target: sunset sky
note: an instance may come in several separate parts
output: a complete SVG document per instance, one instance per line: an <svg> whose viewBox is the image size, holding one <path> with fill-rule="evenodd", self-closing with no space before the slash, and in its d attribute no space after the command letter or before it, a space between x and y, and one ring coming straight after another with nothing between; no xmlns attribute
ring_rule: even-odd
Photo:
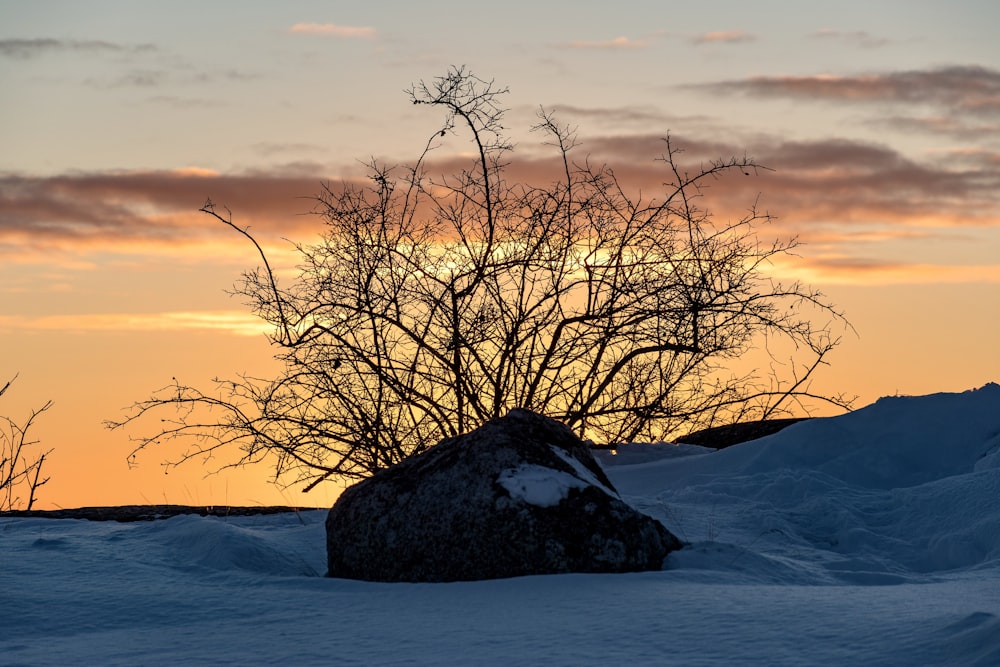
<svg viewBox="0 0 1000 667"><path fill-rule="evenodd" d="M403 89L459 64L509 87L507 126L525 156L542 150L529 130L539 104L578 129L580 155L608 162L637 184L657 185L664 133L697 156L749 155L774 170L755 177L745 192L778 218L766 235L800 238L798 257L774 270L822 289L855 326L816 380L818 391L856 393L860 407L884 395L960 391L1000 380L1000 52L1000 3L990 0L807 3L786 1L622 2L348 2L0 0L0 384L19 373L0 410L17 421L50 398L55 402L33 433L54 450L46 470L52 480L40 492L39 508L118 504L330 504L338 489L320 487L308 495L270 483L265 467L208 477L199 465L163 472L160 462L177 451L147 451L128 469L129 432L107 432L101 423L175 378L202 387L214 376L265 375L274 368L262 328L227 290L256 260L246 241L198 211L207 197L230 208L237 224L248 225L286 272L295 265L289 242L310 242L322 227L308 211L323 182L357 178L370 157L398 164L413 159L442 119L434 110L409 104Z"/></svg>

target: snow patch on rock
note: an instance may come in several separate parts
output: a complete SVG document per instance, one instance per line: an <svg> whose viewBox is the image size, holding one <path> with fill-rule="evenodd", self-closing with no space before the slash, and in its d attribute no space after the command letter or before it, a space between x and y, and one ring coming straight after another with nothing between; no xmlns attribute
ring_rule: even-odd
<svg viewBox="0 0 1000 667"><path fill-rule="evenodd" d="M568 473L533 464L523 464L518 467L502 471L496 481L509 492L512 498L518 499L530 505L541 507L552 507L557 505L568 496L570 489L589 486L586 482Z"/></svg>
<svg viewBox="0 0 1000 667"><path fill-rule="evenodd" d="M577 476L588 485L592 485L600 489L610 496L617 498L620 497L618 493L610 489L597 478L591 470L587 469L583 463L560 448L555 446L550 446L553 452L562 460L572 467Z"/></svg>

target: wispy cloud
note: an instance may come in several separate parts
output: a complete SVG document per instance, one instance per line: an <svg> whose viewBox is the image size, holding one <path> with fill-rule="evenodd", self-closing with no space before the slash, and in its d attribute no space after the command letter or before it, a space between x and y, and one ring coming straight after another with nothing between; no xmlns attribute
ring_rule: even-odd
<svg viewBox="0 0 1000 667"><path fill-rule="evenodd" d="M581 40L566 42L561 44L564 48L579 49L608 50L626 50L646 48L647 42L643 40L635 40L625 36L620 36L609 40L597 41L591 41Z"/></svg>
<svg viewBox="0 0 1000 667"><path fill-rule="evenodd" d="M288 30L289 33L296 34L301 34L324 35L343 38L355 38L372 39L377 36L377 31L374 27L362 26L351 26L329 23L310 23L305 22L292 25Z"/></svg>
<svg viewBox="0 0 1000 667"><path fill-rule="evenodd" d="M249 147L254 153L267 157L272 157L278 155L299 154L314 154L321 155L325 152L323 148L313 143L301 142L258 142L253 144Z"/></svg>
<svg viewBox="0 0 1000 667"><path fill-rule="evenodd" d="M944 150L945 159L977 168L989 170L1000 169L1000 152L988 150L976 147L971 148L951 149Z"/></svg>
<svg viewBox="0 0 1000 667"><path fill-rule="evenodd" d="M970 141L976 141L991 137L1000 137L1000 117L994 122L978 122L967 115L933 115L918 117L912 117L901 115L881 116L865 121L868 125L911 133L924 134L935 134Z"/></svg>
<svg viewBox="0 0 1000 667"><path fill-rule="evenodd" d="M806 257L799 255L780 258L776 263L777 272L794 276L810 284L871 286L876 285L922 285L979 283L1000 284L1000 265L955 265L912 262L885 261L847 256L818 256Z"/></svg>
<svg viewBox="0 0 1000 667"><path fill-rule="evenodd" d="M950 66L932 69L873 73L853 75L824 74L808 76L763 76L740 80L694 85L689 87L766 97L792 97L818 100L881 101L915 103L931 103L961 112L986 115L1000 115L1000 71L978 66Z"/></svg>
<svg viewBox="0 0 1000 667"><path fill-rule="evenodd" d="M112 75L86 78L84 84L101 89L128 88L164 88L172 84L215 85L221 83L244 83L259 79L260 74L232 69L219 71L200 71L194 74L185 68L164 69L144 68L134 68ZM161 94L150 100L166 101L171 97ZM173 100L177 101L181 99L174 96ZM198 105L205 106L199 100Z"/></svg>
<svg viewBox="0 0 1000 667"><path fill-rule="evenodd" d="M145 100L150 104L167 106L176 109L199 109L218 108L228 106L228 103L217 99L182 97L174 95L154 95Z"/></svg>
<svg viewBox="0 0 1000 667"><path fill-rule="evenodd" d="M751 42L756 40L756 36L741 30L730 30L728 31L718 31L705 33L692 38L692 42L697 45L711 44L716 43L731 44Z"/></svg>
<svg viewBox="0 0 1000 667"><path fill-rule="evenodd" d="M215 243L220 239L232 240L224 227L196 210L209 198L232 209L235 222L275 239L300 234L314 234L321 224L316 216L301 215L311 209L310 201L302 199L321 190L319 178L280 173L221 176L195 167L170 171L81 173L38 177L0 173L0 254L8 261L27 261L54 253L118 252L123 253L172 253L181 248Z"/></svg>
<svg viewBox="0 0 1000 667"><path fill-rule="evenodd" d="M128 87L153 88L162 86L168 82L171 76L169 72L162 70L156 70L146 69L144 70L135 70L125 73L118 77L104 84L104 86L109 88Z"/></svg>
<svg viewBox="0 0 1000 667"><path fill-rule="evenodd" d="M671 115L654 106L604 107L582 107L571 105L557 104L552 107L558 121L565 118L586 120L588 123L611 124L619 128L624 125L661 126L665 127L672 123L688 126L707 121L708 116L683 116Z"/></svg>
<svg viewBox="0 0 1000 667"><path fill-rule="evenodd" d="M114 54L148 52L157 51L157 46L150 44L139 44L133 45L116 43L99 40L73 40L49 38L36 38L32 39L0 39L0 57L26 59L44 56L45 54L67 52L85 54Z"/></svg>
<svg viewBox="0 0 1000 667"><path fill-rule="evenodd" d="M218 332L244 336L259 336L270 331L264 322L250 313L242 311L186 311L180 312L146 313L98 313L66 315L20 316L0 315L0 331L34 331L91 332L186 331Z"/></svg>
<svg viewBox="0 0 1000 667"><path fill-rule="evenodd" d="M824 29L812 33L810 37L821 40L836 41L864 48L877 48L889 45L891 41L885 38L875 36L866 31L843 31L828 29Z"/></svg>

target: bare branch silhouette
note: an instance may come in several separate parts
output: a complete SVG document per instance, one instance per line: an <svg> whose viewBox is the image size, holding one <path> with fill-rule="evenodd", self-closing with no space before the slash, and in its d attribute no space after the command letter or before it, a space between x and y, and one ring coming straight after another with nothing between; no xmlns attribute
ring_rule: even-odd
<svg viewBox="0 0 1000 667"><path fill-rule="evenodd" d="M158 442L182 439L187 445L176 462L239 448L236 465L270 459L278 477L290 477L308 490L327 478L362 478L518 406L564 421L582 436L604 441L663 440L695 428L801 412L816 400L846 407L849 399L812 393L809 382L839 342L835 328L849 325L821 294L798 283L781 284L764 273L768 264L795 249L796 241L761 244L756 233L772 219L753 203L742 218L719 224L702 204L706 184L729 175L751 175L767 168L745 155L687 168L671 136L665 138L663 189L652 198L630 194L611 168L575 158L576 136L542 108L537 127L560 160L549 184L510 183L505 176L512 145L504 136L502 97L507 91L460 68L408 90L412 103L445 109L445 118L413 165L394 169L371 162L368 185L325 186L315 201L326 228L317 243L296 246L301 260L296 280L282 288L257 239L208 203L202 210L251 240L264 266L245 275L236 290L269 325L284 371L275 379L220 380L210 394L176 382L136 406L115 428L172 409L158 434L137 438L136 453ZM432 175L428 155L448 133L470 136L475 150L467 168L446 175ZM733 374L727 366L765 341L781 339L799 353L769 369Z"/></svg>
<svg viewBox="0 0 1000 667"><path fill-rule="evenodd" d="M19 423L6 416L0 416L0 511L18 509L31 510L37 499L37 491L49 481L49 477L42 477L42 469L47 457L53 450L36 453L35 448L39 441L31 439L29 432L37 417L49 409L53 403L49 400L40 408L31 410L29 415L23 423ZM0 387L0 398L6 393L16 379L17 375Z"/></svg>

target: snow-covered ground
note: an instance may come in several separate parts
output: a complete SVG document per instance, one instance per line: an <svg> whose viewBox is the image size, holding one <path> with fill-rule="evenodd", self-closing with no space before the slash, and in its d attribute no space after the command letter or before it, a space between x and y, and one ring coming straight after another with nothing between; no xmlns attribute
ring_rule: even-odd
<svg viewBox="0 0 1000 667"><path fill-rule="evenodd" d="M324 512L220 519L184 516L161 521L125 524L50 519L0 518L0 665L307 664L693 665L1000 665L1000 386L993 384L967 393L887 398L846 416L799 423L773 436L716 452L693 447L630 445L613 458L601 455L610 478L627 500L658 519L692 546L670 555L662 571L621 575L562 575L450 584L377 584L325 578Z"/></svg>

